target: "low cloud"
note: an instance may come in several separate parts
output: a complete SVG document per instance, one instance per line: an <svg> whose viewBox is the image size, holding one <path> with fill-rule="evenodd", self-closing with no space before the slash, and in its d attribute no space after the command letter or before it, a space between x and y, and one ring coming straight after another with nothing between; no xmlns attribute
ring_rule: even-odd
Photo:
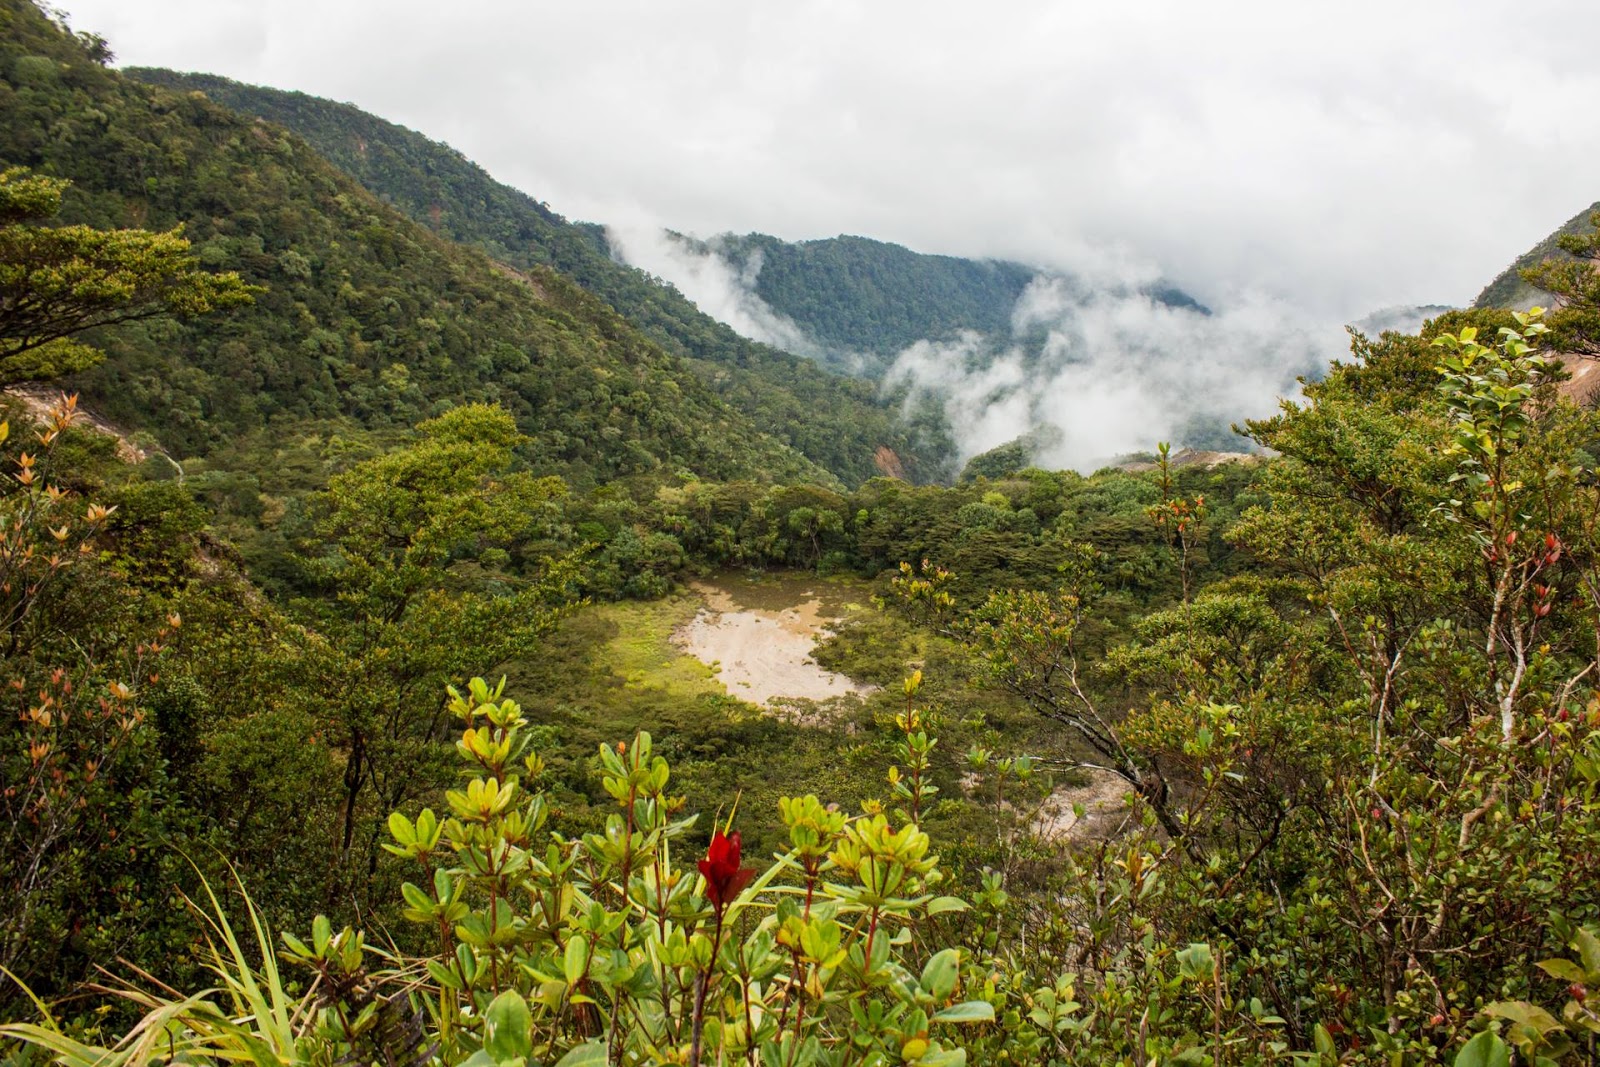
<svg viewBox="0 0 1600 1067"><path fill-rule="evenodd" d="M817 343L797 322L770 307L756 292L755 285L764 261L759 249L738 265L717 250L714 242L700 242L650 225L612 226L605 230L612 254L626 263L671 284L704 311L745 337L856 374L867 362L859 354Z"/></svg>
<svg viewBox="0 0 1600 1067"><path fill-rule="evenodd" d="M971 333L950 344L919 342L898 355L886 383L910 387L909 404L929 394L941 401L950 419L962 461L1029 433L1042 443L1035 461L1043 466L1091 471L1119 455L1152 449L1159 440L1200 447L1241 449L1246 443L1228 433L1229 424L1272 413L1280 398L1298 395L1298 376L1317 372L1344 349L1344 336L1337 323L1310 329L1293 309L1260 294L1241 294L1217 312L1168 305L1143 292L1126 288L1085 290L1071 279L1041 277L1022 295L1014 314L1012 338L999 341Z"/></svg>
<svg viewBox="0 0 1600 1067"><path fill-rule="evenodd" d="M1317 373L1346 349L1347 338L1337 320L1311 324L1306 312L1257 291L1230 294L1216 311L1161 301L1159 271L1134 256L1095 257L1093 276L1041 273L1016 301L1008 337L967 331L952 339L922 340L897 353L883 376L885 390L903 393L907 410L932 400L943 409L955 439L960 462L1026 435L1037 443L1036 463L1088 472L1121 455L1153 449L1158 440L1197 447L1236 449L1249 447L1228 429L1235 422L1271 414L1282 397L1298 395L1298 376ZM615 253L627 262L672 283L702 309L743 335L834 366L856 370L866 365L861 355L821 345L798 323L767 305L754 289L762 263L758 255L738 266L717 251L715 240L700 242L644 226L607 230Z"/></svg>
<svg viewBox="0 0 1600 1067"><path fill-rule="evenodd" d="M205 70L349 101L445 141L566 215L612 223L636 211L656 224L703 233L760 231L795 240L849 231L952 255L1003 257L1074 268L1078 248L1124 243L1210 305L1231 284L1273 291L1320 313L1353 318L1386 304L1468 300L1512 259L1594 198L1600 141L1600 73L1592 58L1600 5L1551 0L1317 4L1156 0L1136 4L1023 2L983 5L942 0L758 4L705 0L534 4L484 0L469 18L445 19L425 0L64 0L78 29L103 32L125 62Z"/></svg>

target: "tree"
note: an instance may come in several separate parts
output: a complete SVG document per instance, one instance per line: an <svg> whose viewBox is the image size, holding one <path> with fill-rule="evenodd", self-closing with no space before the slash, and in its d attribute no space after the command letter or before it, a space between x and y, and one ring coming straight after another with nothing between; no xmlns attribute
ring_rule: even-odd
<svg viewBox="0 0 1600 1067"><path fill-rule="evenodd" d="M169 315L187 317L250 303L261 288L247 285L234 273L214 274L200 270L188 244L177 229L161 233L138 230L97 230L83 225L51 226L46 223L58 213L68 181L31 174L22 167L0 172L0 385L55 378L99 363L102 353L72 336L96 327Z"/></svg>
<svg viewBox="0 0 1600 1067"><path fill-rule="evenodd" d="M1568 258L1550 258L1533 267L1520 271L1524 281L1556 297L1556 306L1547 319L1551 332L1548 341L1557 350L1593 355L1600 350L1600 265L1600 230L1585 234L1565 234L1559 237L1558 245ZM1591 225L1600 226L1600 212L1590 218Z"/></svg>
<svg viewBox="0 0 1600 1067"><path fill-rule="evenodd" d="M346 752L338 847L349 879L370 879L376 868L382 815L446 780L442 729L448 720L443 700L427 698L476 670L525 654L567 600L572 571L565 561L525 560L519 568L512 556L545 533L567 488L560 480L511 471L514 449L524 442L508 412L488 405L466 405L422 425L418 443L367 461L334 478L321 503L317 531L321 539L308 562L325 595L302 605L302 612L322 640L314 654L332 737Z"/></svg>

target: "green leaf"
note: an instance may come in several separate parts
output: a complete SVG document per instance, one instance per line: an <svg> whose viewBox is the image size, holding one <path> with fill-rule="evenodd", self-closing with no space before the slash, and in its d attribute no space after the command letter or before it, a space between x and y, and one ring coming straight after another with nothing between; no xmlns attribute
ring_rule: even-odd
<svg viewBox="0 0 1600 1067"><path fill-rule="evenodd" d="M1483 1031L1473 1037L1459 1052L1453 1062L1454 1067L1510 1067L1509 1049L1499 1036L1491 1031Z"/></svg>
<svg viewBox="0 0 1600 1067"><path fill-rule="evenodd" d="M1209 945L1202 943L1193 943L1177 953L1180 975L1184 978L1198 983L1210 980L1215 976L1215 962Z"/></svg>
<svg viewBox="0 0 1600 1067"><path fill-rule="evenodd" d="M993 1006L986 1001L967 1001L949 1007L936 1013L932 1018L932 1022L947 1023L961 1023L992 1022L995 1018Z"/></svg>
<svg viewBox="0 0 1600 1067"><path fill-rule="evenodd" d="M1323 1024L1319 1023L1314 1026L1313 1033L1313 1044L1316 1052L1323 1057L1337 1057L1337 1050L1331 1035Z"/></svg>
<svg viewBox="0 0 1600 1067"><path fill-rule="evenodd" d="M951 896L939 896L928 903L926 913L929 917L947 912L962 911L968 910L969 906L967 902L959 898Z"/></svg>
<svg viewBox="0 0 1600 1067"><path fill-rule="evenodd" d="M1588 979L1585 972L1576 964L1569 960L1563 959L1553 959L1539 962L1537 966L1553 977L1563 981L1583 983Z"/></svg>
<svg viewBox="0 0 1600 1067"><path fill-rule="evenodd" d="M925 966L920 979L920 987L937 1003L949 998L953 994L957 984L959 965L959 952L955 949L945 949L933 956Z"/></svg>
<svg viewBox="0 0 1600 1067"><path fill-rule="evenodd" d="M439 961L430 960L425 964L428 972L443 988L453 990L459 989L461 985L459 978L452 971Z"/></svg>
<svg viewBox="0 0 1600 1067"><path fill-rule="evenodd" d="M1542 1035L1562 1028L1562 1023L1541 1007L1525 1002L1497 1002L1487 1006L1483 1011L1490 1016L1508 1020L1520 1026L1534 1030Z"/></svg>
<svg viewBox="0 0 1600 1067"><path fill-rule="evenodd" d="M514 990L506 990L494 999L485 1013L486 1031L484 1050L497 1062L518 1059L528 1060L532 1050L531 1036L532 1017L524 998Z"/></svg>
<svg viewBox="0 0 1600 1067"><path fill-rule="evenodd" d="M1584 970L1594 978L1600 978L1600 940L1588 929L1580 927L1574 935L1573 945L1579 952Z"/></svg>
<svg viewBox="0 0 1600 1067"><path fill-rule="evenodd" d="M603 1041L595 1040L573 1048L557 1062L556 1067L603 1067L607 1062L607 1048Z"/></svg>
<svg viewBox="0 0 1600 1067"><path fill-rule="evenodd" d="M589 960L589 943L582 937L574 937L568 942L565 950L563 964L564 976L569 986L576 986L586 973Z"/></svg>
<svg viewBox="0 0 1600 1067"><path fill-rule="evenodd" d="M414 827L410 820L399 812L392 812L388 820L388 828L391 834L401 846L414 844L416 840L416 835Z"/></svg>

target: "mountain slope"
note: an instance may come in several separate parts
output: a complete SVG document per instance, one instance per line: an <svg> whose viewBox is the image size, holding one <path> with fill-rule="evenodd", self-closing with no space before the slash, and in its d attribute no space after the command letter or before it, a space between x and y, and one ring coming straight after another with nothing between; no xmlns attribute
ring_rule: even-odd
<svg viewBox="0 0 1600 1067"><path fill-rule="evenodd" d="M966 329L995 335L1009 331L1012 307L1039 271L1021 264L918 253L898 245L853 235L794 243L762 234L718 237L707 244L747 274L755 274L754 290L772 309L794 320L825 346L889 356L922 339L945 340Z"/></svg>
<svg viewBox="0 0 1600 1067"><path fill-rule="evenodd" d="M768 308L795 323L823 349L865 356L867 373L888 365L896 354L920 341L946 342L970 332L1000 339L1011 335L1019 299L1035 284L1061 285L1088 293L1087 286L1065 275L1015 262L921 253L896 244L850 235L792 243L763 233L740 235L726 234L704 241L673 234L672 240L688 255L722 258ZM1159 283L1138 290L1158 304L1204 312L1204 308L1185 292Z"/></svg>
<svg viewBox="0 0 1600 1067"><path fill-rule="evenodd" d="M1592 233L1595 228L1590 218L1600 210L1600 202L1596 202L1573 217L1518 258L1499 275L1478 295L1472 306L1479 308L1508 308L1520 310L1548 301L1548 295L1523 280L1520 274L1521 270L1536 266L1548 258L1565 258L1569 255L1559 247L1558 242L1563 235Z"/></svg>
<svg viewBox="0 0 1600 1067"><path fill-rule="evenodd" d="M183 227L204 263L269 287L253 309L190 323L153 322L100 338L111 358L78 380L89 401L115 422L152 433L181 456L203 455L253 435L274 443L341 433L397 432L456 403L481 400L505 404L532 438L525 460L586 484L623 475L683 469L714 477L828 479L826 474L717 399L701 379L615 314L610 307L548 267L515 274L476 252L453 245L384 205L294 135L229 111L199 95L143 85L97 65L87 48L24 0L0 0L0 161L74 180L61 220L99 226Z"/></svg>
<svg viewBox="0 0 1600 1067"><path fill-rule="evenodd" d="M145 82L187 92L200 91L217 103L289 128L378 197L440 235L479 248L515 269L555 268L612 305L634 326L669 351L694 361L691 365L725 401L847 482L858 482L881 472L873 458L885 447L916 473L919 464L931 473L939 457L924 447L921 457L891 408L868 383L835 377L804 358L750 341L704 313L675 289L611 258L601 227L570 223L534 198L501 183L452 148L352 107L300 93L245 85L210 75L135 68L124 72Z"/></svg>

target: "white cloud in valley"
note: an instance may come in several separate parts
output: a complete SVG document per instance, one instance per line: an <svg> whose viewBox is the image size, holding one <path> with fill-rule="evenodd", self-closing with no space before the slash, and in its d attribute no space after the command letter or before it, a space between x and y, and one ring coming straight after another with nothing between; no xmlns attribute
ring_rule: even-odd
<svg viewBox="0 0 1600 1067"><path fill-rule="evenodd" d="M1345 319L1394 304L1464 303L1515 255L1595 198L1600 161L1600 112L1578 102L1600 98L1600 74L1588 46L1600 29L1600 6L1560 0L1356 0L1338 5L1150 0L1128 3L796 0L778 5L715 0L598 0L582 4L488 0L461 9L409 0L63 0L76 26L108 35L122 62L207 71L352 102L452 144L496 174L576 218L641 219L696 234L757 230L796 240L850 231L946 254L1004 256L1070 268L1123 246L1208 302L1234 287L1261 287Z"/></svg>
<svg viewBox="0 0 1600 1067"><path fill-rule="evenodd" d="M1090 471L1121 455L1151 450L1159 440L1235 449L1250 447L1242 439L1230 440L1230 424L1272 413L1280 397L1297 392L1296 376L1312 372L1340 353L1333 323L1308 328L1285 304L1247 295L1213 315L1192 307L1171 306L1129 287L1088 288L1059 279L1039 279L1025 293L1016 310L1012 340L999 343L971 332L950 343L921 342L901 352L890 371L887 381L911 387L910 403L924 392L942 400L950 416L962 461L1028 433L1040 442L1037 463ZM1043 346L1026 343L1043 331Z"/></svg>
<svg viewBox="0 0 1600 1067"><path fill-rule="evenodd" d="M613 255L653 276L670 282L702 310L746 337L819 360L830 355L799 324L771 308L754 290L763 261L759 253L738 266L711 250L691 248L686 242L656 225L609 225L605 233Z"/></svg>

